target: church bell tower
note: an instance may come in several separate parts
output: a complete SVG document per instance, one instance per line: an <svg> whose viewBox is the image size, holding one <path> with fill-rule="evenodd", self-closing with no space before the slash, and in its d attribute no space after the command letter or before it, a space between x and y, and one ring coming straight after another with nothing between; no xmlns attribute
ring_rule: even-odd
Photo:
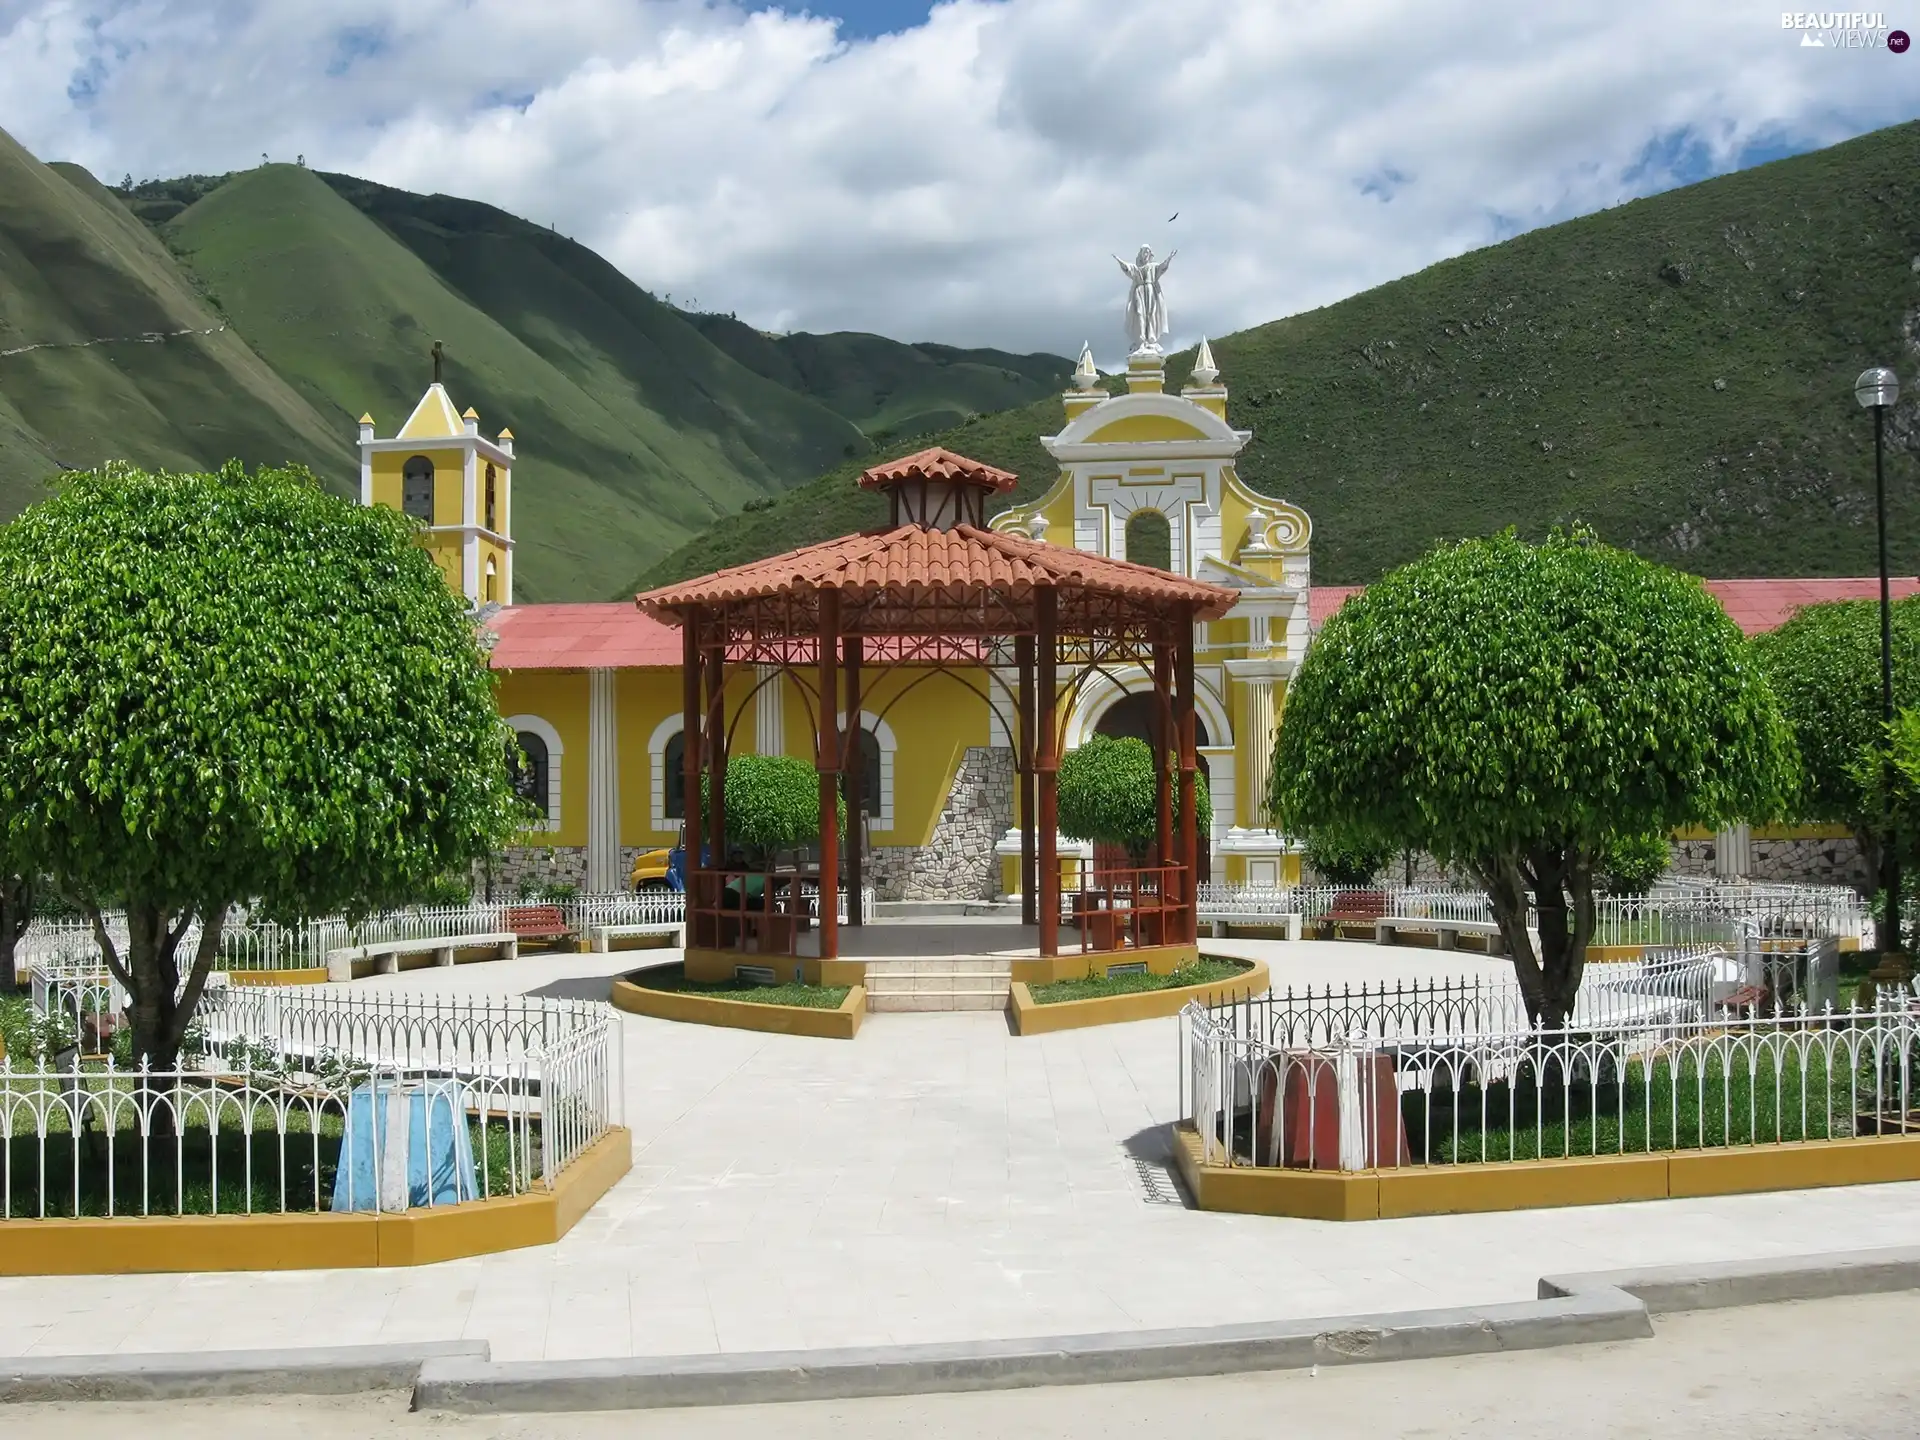
<svg viewBox="0 0 1920 1440"><path fill-rule="evenodd" d="M361 504L385 504L420 521L420 538L451 587L475 607L513 604L513 541L511 537L511 473L514 457L512 431L503 429L491 440L480 433L478 414L471 408L458 413L442 381L442 345L434 342L432 381L405 422L391 438L379 438L372 415L363 413L359 422Z"/></svg>

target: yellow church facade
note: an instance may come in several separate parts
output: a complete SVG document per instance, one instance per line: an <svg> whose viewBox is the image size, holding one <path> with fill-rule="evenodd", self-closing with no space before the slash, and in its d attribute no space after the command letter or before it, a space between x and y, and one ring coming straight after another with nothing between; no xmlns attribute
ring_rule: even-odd
<svg viewBox="0 0 1920 1440"><path fill-rule="evenodd" d="M492 883L508 894L527 881L596 893L625 888L636 855L677 843L683 817L681 635L624 603L516 605L512 599L512 434L488 439L436 382L391 438L361 419L361 500L398 507L422 521L421 541L485 624L501 710L519 739L518 784L546 819L496 864ZM992 528L1166 569L1241 592L1228 616L1203 627L1195 653L1200 755L1215 814L1205 865L1216 882L1274 885L1299 879L1299 848L1273 832L1265 812L1270 748L1290 675L1309 643L1310 519L1298 508L1254 492L1237 477L1235 459L1250 437L1226 422L1227 391L1204 344L1188 387L1169 393L1157 355L1131 358L1124 393L1109 396L1086 353L1063 401L1063 428L1044 440L1059 473L1040 500L993 516ZM862 699L865 874L880 899L966 900L1002 897L1015 889L1018 854L1011 669L874 665ZM776 669L734 666L728 680L729 752L813 756L812 696ZM1149 675L1063 674L1066 749L1098 733L1145 735ZM1092 857L1089 847L1062 837L1059 850L1071 866Z"/></svg>

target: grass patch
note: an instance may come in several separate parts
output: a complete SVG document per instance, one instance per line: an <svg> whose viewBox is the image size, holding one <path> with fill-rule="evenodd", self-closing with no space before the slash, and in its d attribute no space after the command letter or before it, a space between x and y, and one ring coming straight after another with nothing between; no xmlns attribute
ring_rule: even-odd
<svg viewBox="0 0 1920 1440"><path fill-rule="evenodd" d="M674 965L639 971L627 977L630 983L644 988L752 1003L819 1009L839 1009L851 991L849 986L820 986L791 982L768 986L733 980L706 982L687 979L682 966Z"/></svg>
<svg viewBox="0 0 1920 1440"><path fill-rule="evenodd" d="M1456 1103L1442 1105L1438 1092L1430 1109L1424 1091L1401 1096L1412 1157L1435 1165L1650 1152L1842 1138L1855 1134L1855 1108L1874 1110L1877 1089L1871 1060L1854 1075L1850 1056L1836 1048L1831 1073L1822 1050L1788 1044L1763 1048L1752 1062L1746 1054L1690 1046L1627 1063L1615 1075L1605 1066L1597 1085L1578 1076L1569 1092L1551 1059L1545 1066L1546 1084L1535 1086L1527 1063L1513 1081L1461 1088Z"/></svg>
<svg viewBox="0 0 1920 1440"><path fill-rule="evenodd" d="M26 1085L0 1083L0 1117L10 1122L11 1137L0 1139L0 1185L4 1186L3 1218L234 1214L328 1210L331 1206L345 1125L339 1110L290 1092L275 1101L258 1097L248 1117L246 1098L237 1092L223 1092L217 1134L204 1123L206 1090L196 1085L180 1106L187 1120L174 1137L156 1136L143 1144L135 1108L95 1102L78 1137L64 1107L30 1099ZM514 1194L513 1173L541 1174L539 1125L467 1117L478 1183L487 1197ZM79 1083L92 1098L135 1091L134 1079L82 1069ZM38 1134L38 1114L46 1110L46 1135Z"/></svg>
<svg viewBox="0 0 1920 1440"><path fill-rule="evenodd" d="M1049 1004L1195 986L1233 978L1252 969L1250 962L1203 958L1166 974L1136 973L1078 978L1029 987L1036 1004Z"/></svg>

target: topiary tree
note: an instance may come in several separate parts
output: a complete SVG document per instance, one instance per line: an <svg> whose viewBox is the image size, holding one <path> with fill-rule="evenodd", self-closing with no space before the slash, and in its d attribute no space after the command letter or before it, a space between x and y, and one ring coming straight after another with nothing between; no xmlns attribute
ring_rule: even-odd
<svg viewBox="0 0 1920 1440"><path fill-rule="evenodd" d="M1604 842L1600 857L1601 878L1607 892L1618 895L1644 895L1671 865L1671 846L1667 832L1655 830L1641 833L1611 836Z"/></svg>
<svg viewBox="0 0 1920 1440"><path fill-rule="evenodd" d="M1791 735L1748 644L1700 583L1574 531L1531 546L1508 534L1440 548L1368 587L1330 619L1294 678L1274 751L1273 809L1288 830L1310 834L1323 827L1389 837L1467 870L1486 888L1533 1021L1557 1028L1571 1013L1594 923L1593 876L1609 836L1774 815L1794 778ZM1539 949L1526 925L1530 891L1538 904Z"/></svg>
<svg viewBox="0 0 1920 1440"><path fill-rule="evenodd" d="M1094 735L1061 759L1057 779L1057 817L1061 833L1076 840L1123 846L1135 864L1142 864L1154 841L1158 817L1152 748L1139 738ZM1212 826L1211 796L1200 777L1196 776L1196 814L1201 835ZM1171 813L1176 830L1179 822L1179 788L1176 768L1170 765Z"/></svg>
<svg viewBox="0 0 1920 1440"><path fill-rule="evenodd" d="M746 754L728 757L724 793L727 848L741 847L763 865L775 851L808 845L819 838L820 776L813 765L796 757ZM846 811L844 795L836 798L838 827L845 835ZM703 813L711 822L705 774L702 778Z"/></svg>
<svg viewBox="0 0 1920 1440"><path fill-rule="evenodd" d="M496 849L527 823L503 763L510 734L500 719L472 623L400 513L328 496L303 468L244 470L234 463L213 474L147 473L121 464L68 477L54 497L29 508L0 534L0 813L8 851L89 914L108 967L129 993L133 1053L157 1068L172 1068L234 903L283 919L337 910L357 914L407 901L435 878ZM116 900L127 908L129 940L124 954L110 940L101 911ZM199 943L183 955L183 937L197 919Z"/></svg>
<svg viewBox="0 0 1920 1440"><path fill-rule="evenodd" d="M1869 867L1869 888L1879 887L1886 821L1881 809L1881 723L1879 607L1877 601L1841 601L1805 606L1780 627L1752 642L1795 737L1801 761L1799 783L1789 804L1792 819L1843 824L1853 831ZM1894 696L1897 711L1920 707L1920 597L1909 597L1892 605ZM1903 824L1900 858L1910 863L1920 856L1920 832ZM1887 948L1899 948L1897 935Z"/></svg>
<svg viewBox="0 0 1920 1440"><path fill-rule="evenodd" d="M1371 883L1392 858L1396 848L1387 842L1366 838L1353 833L1322 829L1308 834L1305 839L1305 860L1332 885L1340 887L1362 887Z"/></svg>

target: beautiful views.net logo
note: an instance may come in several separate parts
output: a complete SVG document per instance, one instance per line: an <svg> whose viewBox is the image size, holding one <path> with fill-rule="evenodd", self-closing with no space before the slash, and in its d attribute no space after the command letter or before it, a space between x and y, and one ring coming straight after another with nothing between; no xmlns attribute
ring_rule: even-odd
<svg viewBox="0 0 1920 1440"><path fill-rule="evenodd" d="M1800 47L1848 50L1884 48L1893 53L1903 53L1911 46L1907 31L1889 28L1884 12L1782 12L1782 30L1800 31Z"/></svg>

